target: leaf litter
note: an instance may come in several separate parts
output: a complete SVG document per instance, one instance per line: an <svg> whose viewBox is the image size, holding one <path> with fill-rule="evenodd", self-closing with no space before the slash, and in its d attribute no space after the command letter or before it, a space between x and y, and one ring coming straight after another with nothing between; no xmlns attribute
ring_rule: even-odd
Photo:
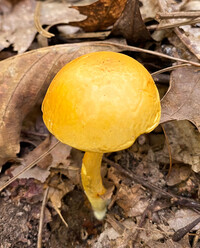
<svg viewBox="0 0 200 248"><path fill-rule="evenodd" d="M36 2L32 0L23 0L25 1L20 1L12 8L10 8L10 12L6 12L1 20L0 39L0 46L1 50L10 46L13 45L15 51L22 53L28 49L32 42L37 32L37 31L34 25L34 11ZM83 20L87 17L80 14L77 10L69 8L66 3L58 2L43 2L41 10L41 20L40 20L42 24L50 25L54 25L60 23L68 23L74 21L78 21Z"/></svg>
<svg viewBox="0 0 200 248"><path fill-rule="evenodd" d="M122 15L116 13L115 20L106 15L107 21L116 28L119 23L124 23L125 27L120 34L130 44L132 42L140 47L126 46L118 37L113 43L109 40L83 43L84 42L47 47L4 60L0 64L1 81L0 86L0 98L1 104L0 121L0 162L2 166L2 182L7 177L13 176L30 164L32 169L28 170L2 192L1 206L8 208L13 204L18 204L29 212L32 219L27 219L26 215L21 214L24 227L28 224L28 229L23 229L21 236L17 237L17 225L13 232L8 228L7 239L0 235L1 244L5 248L17 241L20 247L37 247L34 238L24 239L28 232L36 238L41 237L41 243L45 248L49 241L53 247L181 247L198 247L198 225L192 231L187 226L198 218L199 204L199 129L199 103L198 99L199 79L198 49L194 49L197 41L189 34L193 46L188 46L187 40L183 39L190 32L190 28L195 28L194 36L198 38L198 28L196 24L192 24L178 28L175 21L171 18L169 22L163 21L158 25L147 22L156 20L157 12L178 12L191 10L189 4L184 1L177 3L170 0L148 1L149 11L145 10L145 2L141 1L144 6L140 5L143 21L135 14L127 12L127 6L139 6L137 1L128 1ZM89 52L107 50L120 52L125 51L148 64L151 71L163 69L166 59L176 58L168 62L169 69L157 75L158 86L161 91L165 92L168 87L168 81L163 82L162 74L170 78L170 86L162 101L162 121L171 148L172 168L168 174L169 156L164 134L159 126L152 134L141 136L132 147L124 151L105 155L102 169L104 184L110 187L109 197L113 196L106 219L101 223L93 218L90 206L82 190L80 179L80 169L83 153L60 143L56 143L56 139L47 134L42 123L36 128L35 120L31 120L33 126L31 130L28 124L34 108L40 107L41 101L50 82L59 69L74 58ZM149 33L145 31L141 40L136 39L132 33L139 34L140 24L149 31L151 35L160 32L159 28L162 24L162 36L158 37L162 41L166 38L170 44L154 46L155 51L142 44L155 45L153 38L146 42ZM46 219L43 224L42 234L37 234L40 209L45 187L49 189L48 201L42 211L45 212ZM76 25L87 29L99 31L103 28L96 24L92 25L91 17L82 22ZM35 29L31 39L17 48L17 41L8 41L20 52L27 50L36 34ZM3 1L0 5L4 15L13 15L8 1ZM108 4L112 8L111 1L83 1L82 4ZM188 66L181 68L176 68L181 62L194 63L196 67ZM135 20L140 23L127 28L125 20ZM48 23L45 14L41 12L40 20L45 17L43 24L54 25L60 21ZM9 47L4 32L0 38L4 47ZM155 61L157 57L162 58L163 66ZM43 153L48 154L45 158L36 160ZM140 57L133 52L147 52ZM187 227L184 235L179 234L185 226ZM9 225L17 221L7 218ZM86 14L89 18L88 9L82 6ZM21 0L15 7L20 3L26 5L26 0ZM175 242L174 235L181 236ZM163 47L167 54L161 54ZM47 222L50 227L50 231L46 229ZM75 1L68 1L72 6ZM97 10L93 9L92 17ZM101 18L106 16L102 12ZM9 214L13 217L14 211ZM55 149L50 150L56 144ZM1 216L5 215L3 211Z"/></svg>

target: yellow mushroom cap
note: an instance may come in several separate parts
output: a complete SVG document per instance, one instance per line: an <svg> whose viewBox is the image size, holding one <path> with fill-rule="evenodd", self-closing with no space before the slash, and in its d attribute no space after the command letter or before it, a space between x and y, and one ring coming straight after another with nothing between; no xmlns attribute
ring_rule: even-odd
<svg viewBox="0 0 200 248"><path fill-rule="evenodd" d="M43 117L45 123L50 132L56 136L58 140L73 147L84 151L99 152L109 152L121 150L130 147L139 135L152 131L159 123L161 113L160 100L158 91L152 78L148 71L139 62L128 56L119 53L103 51L105 52L97 52L84 55L72 61L63 67L57 74L53 80L47 92L42 105Z"/></svg>

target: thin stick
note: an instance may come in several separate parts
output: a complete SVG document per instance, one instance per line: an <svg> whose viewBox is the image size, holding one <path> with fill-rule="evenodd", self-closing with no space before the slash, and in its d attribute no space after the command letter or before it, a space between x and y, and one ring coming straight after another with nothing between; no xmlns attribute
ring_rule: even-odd
<svg viewBox="0 0 200 248"><path fill-rule="evenodd" d="M181 64L172 66L159 70L150 74L153 76L155 76L155 75L163 73L169 71L173 70L177 68L188 66L190 66L190 64L188 63L183 63L185 64Z"/></svg>
<svg viewBox="0 0 200 248"><path fill-rule="evenodd" d="M166 29L177 27L185 25L195 24L199 22L200 22L200 18L194 18L194 19L181 22L173 23L162 25L159 24L157 28L157 30L161 30Z"/></svg>
<svg viewBox="0 0 200 248"><path fill-rule="evenodd" d="M47 151L40 156L35 160L28 165L24 168L16 175L9 180L1 187L0 188L0 192L4 189L14 181L22 174L30 169L41 160L51 152L60 142L61 141L57 141L52 147L47 150L49 151Z"/></svg>
<svg viewBox="0 0 200 248"><path fill-rule="evenodd" d="M109 36L111 32L112 31L105 31L101 32L90 32L82 33L66 34L62 34L61 36L65 37L67 39L76 39L80 38L78 39L91 38L105 38Z"/></svg>
<svg viewBox="0 0 200 248"><path fill-rule="evenodd" d="M195 62L186 60L184 59L173 57L162 53L149 50L137 47L127 45L119 44L112 42L95 42L93 45L99 45L99 44L107 46L105 45L108 45L115 46L121 49L122 49L135 52L143 52L149 54L150 54L161 57L172 60L177 61L183 62L184 63L188 63L192 65L200 67L200 63ZM92 45L92 43L90 44Z"/></svg>
<svg viewBox="0 0 200 248"><path fill-rule="evenodd" d="M37 248L42 248L42 231L44 219L45 212L45 208L48 197L49 187L47 187L44 193L44 195L41 208L40 217L39 226L38 233Z"/></svg>
<svg viewBox="0 0 200 248"><path fill-rule="evenodd" d="M49 32L44 29L43 28L40 22L40 14L41 2L39 1L37 1L35 10L34 15L34 23L37 30L41 35L45 37L50 38L54 36L54 34Z"/></svg>
<svg viewBox="0 0 200 248"><path fill-rule="evenodd" d="M65 225L67 229L69 227L67 223L63 217L59 209L54 205L53 206L54 208L63 222Z"/></svg>
<svg viewBox="0 0 200 248"><path fill-rule="evenodd" d="M156 16L157 21L158 20L163 19L184 18L192 18L199 17L200 15L200 11L188 11L186 12L183 11L179 12L173 12L169 13L165 12L158 12Z"/></svg>

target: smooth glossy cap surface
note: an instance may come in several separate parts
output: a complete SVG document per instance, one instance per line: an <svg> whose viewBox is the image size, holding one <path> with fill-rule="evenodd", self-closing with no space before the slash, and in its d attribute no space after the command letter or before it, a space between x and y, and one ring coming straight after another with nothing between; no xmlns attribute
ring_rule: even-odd
<svg viewBox="0 0 200 248"><path fill-rule="evenodd" d="M132 145L137 137L143 133L151 132L159 123L161 113L160 100L158 91L152 78L148 71L138 62L130 57L119 53L111 52L96 52L84 55L72 61L63 67L57 74L53 80L47 92L42 105L43 117L45 123L50 132L56 136L60 141L78 149L86 151L99 152L110 152L125 149Z"/></svg>

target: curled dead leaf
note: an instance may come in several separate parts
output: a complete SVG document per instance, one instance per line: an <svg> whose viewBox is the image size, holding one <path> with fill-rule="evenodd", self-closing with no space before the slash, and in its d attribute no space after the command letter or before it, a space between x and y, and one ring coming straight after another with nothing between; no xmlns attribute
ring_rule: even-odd
<svg viewBox="0 0 200 248"><path fill-rule="evenodd" d="M100 0L88 6L87 7L87 8L82 6L72 7L76 9L80 12L80 13L88 17L86 18L88 19L78 22L71 22L70 24L72 25L81 27L86 31L92 32L93 31L103 30L114 24L121 14L126 4L127 0Z"/></svg>
<svg viewBox="0 0 200 248"><path fill-rule="evenodd" d="M61 209L61 201L64 195L65 195L74 189L74 185L69 181L67 180L59 183L57 182L56 188L50 187L49 192L49 197L54 207L59 209L60 207Z"/></svg>
<svg viewBox="0 0 200 248"><path fill-rule="evenodd" d="M150 34L145 25L140 13L139 2L138 0L128 0L124 10L122 14L115 24L112 31L112 34L120 36L121 35L130 43L134 43L143 42L147 40L151 40L151 38Z"/></svg>

